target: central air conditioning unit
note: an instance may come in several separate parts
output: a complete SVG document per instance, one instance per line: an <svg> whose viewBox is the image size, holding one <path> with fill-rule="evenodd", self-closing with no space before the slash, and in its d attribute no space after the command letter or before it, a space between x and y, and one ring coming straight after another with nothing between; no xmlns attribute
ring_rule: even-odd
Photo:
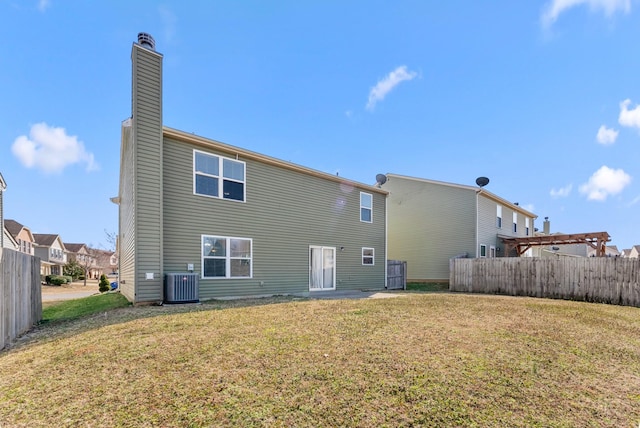
<svg viewBox="0 0 640 428"><path fill-rule="evenodd" d="M192 303L199 302L199 274L195 273L167 273L165 276L165 303Z"/></svg>

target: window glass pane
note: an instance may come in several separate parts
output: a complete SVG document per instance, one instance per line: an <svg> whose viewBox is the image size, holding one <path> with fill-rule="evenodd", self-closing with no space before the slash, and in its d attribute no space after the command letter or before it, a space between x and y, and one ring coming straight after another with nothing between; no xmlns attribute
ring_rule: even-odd
<svg viewBox="0 0 640 428"><path fill-rule="evenodd" d="M217 156L208 155L201 153L196 152L195 157L196 155L196 172L202 172L208 174L215 175L219 175L219 161Z"/></svg>
<svg viewBox="0 0 640 428"><path fill-rule="evenodd" d="M211 196L218 196L218 179L197 174L195 175L196 185L196 193L199 194Z"/></svg>
<svg viewBox="0 0 640 428"><path fill-rule="evenodd" d="M372 195L363 193L361 193L361 201L360 203L361 207L372 208Z"/></svg>
<svg viewBox="0 0 640 428"><path fill-rule="evenodd" d="M224 199L230 199L242 201L244 200L244 184L227 180L223 180L223 185Z"/></svg>
<svg viewBox="0 0 640 428"><path fill-rule="evenodd" d="M226 259L208 258L204 258L204 277L226 277Z"/></svg>
<svg viewBox="0 0 640 428"><path fill-rule="evenodd" d="M373 256L373 254L374 250L371 248L363 248L363 256Z"/></svg>
<svg viewBox="0 0 640 428"><path fill-rule="evenodd" d="M230 239L230 257L244 257L246 258L251 257L251 241L247 240L235 239Z"/></svg>
<svg viewBox="0 0 640 428"><path fill-rule="evenodd" d="M226 256L226 238L204 237L203 244L203 256L207 257L209 256L222 257Z"/></svg>
<svg viewBox="0 0 640 428"><path fill-rule="evenodd" d="M241 162L235 161L228 159L223 159L223 177L233 179L235 180L244 181L244 164Z"/></svg>
<svg viewBox="0 0 640 428"><path fill-rule="evenodd" d="M363 260L363 264L366 265L373 265L373 257L364 257Z"/></svg>
<svg viewBox="0 0 640 428"><path fill-rule="evenodd" d="M367 208L361 208L361 220L367 222L371 222L371 210Z"/></svg>
<svg viewBox="0 0 640 428"><path fill-rule="evenodd" d="M232 259L230 262L231 273L231 277L250 277L251 272L250 271L251 264L250 260L236 259Z"/></svg>
<svg viewBox="0 0 640 428"><path fill-rule="evenodd" d="M480 256L482 257L486 257L486 247L485 245L481 245L480 248Z"/></svg>

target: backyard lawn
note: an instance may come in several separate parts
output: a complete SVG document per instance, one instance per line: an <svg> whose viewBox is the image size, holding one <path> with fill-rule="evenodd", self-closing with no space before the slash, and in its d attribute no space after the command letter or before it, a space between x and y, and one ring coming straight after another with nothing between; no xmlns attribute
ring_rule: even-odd
<svg viewBox="0 0 640 428"><path fill-rule="evenodd" d="M637 427L640 422L640 308L516 297L412 292L397 298L356 300L307 300L286 297L192 305L121 308L66 322L46 323L0 357L0 426L143 426L182 427L186 426L379 427L383 426L546 427Z"/></svg>

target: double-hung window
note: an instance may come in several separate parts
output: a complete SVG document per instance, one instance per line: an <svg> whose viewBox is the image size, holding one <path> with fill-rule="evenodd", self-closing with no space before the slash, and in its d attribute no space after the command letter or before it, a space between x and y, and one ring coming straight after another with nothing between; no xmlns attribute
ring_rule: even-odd
<svg viewBox="0 0 640 428"><path fill-rule="evenodd" d="M516 233L517 233L517 212L513 212L513 232Z"/></svg>
<svg viewBox="0 0 640 428"><path fill-rule="evenodd" d="M194 150L194 159L193 163L194 173L194 193L200 195L218 198L245 201L245 162Z"/></svg>
<svg viewBox="0 0 640 428"><path fill-rule="evenodd" d="M252 239L246 238L238 238L202 235L202 278L252 278Z"/></svg>
<svg viewBox="0 0 640 428"><path fill-rule="evenodd" d="M501 205L497 205L497 209L496 226L497 228L501 228L502 226L502 207Z"/></svg>
<svg viewBox="0 0 640 428"><path fill-rule="evenodd" d="M530 229L529 217L525 218L525 235L528 236L529 236L529 227Z"/></svg>
<svg viewBox="0 0 640 428"><path fill-rule="evenodd" d="M363 247L362 250L362 265L374 265L374 248L367 248Z"/></svg>
<svg viewBox="0 0 640 428"><path fill-rule="evenodd" d="M480 247L480 256L481 258L485 258L487 254L486 253L486 246L485 244L481 244Z"/></svg>
<svg viewBox="0 0 640 428"><path fill-rule="evenodd" d="M372 195L367 193L361 192L360 195L360 221L365 222L372 223Z"/></svg>

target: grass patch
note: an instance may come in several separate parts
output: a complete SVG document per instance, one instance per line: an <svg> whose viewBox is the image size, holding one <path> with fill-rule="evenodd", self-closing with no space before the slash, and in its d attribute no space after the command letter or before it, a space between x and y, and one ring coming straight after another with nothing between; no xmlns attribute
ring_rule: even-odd
<svg viewBox="0 0 640 428"><path fill-rule="evenodd" d="M406 290L409 291L435 292L448 291L448 283L410 283L412 282L406 284Z"/></svg>
<svg viewBox="0 0 640 428"><path fill-rule="evenodd" d="M59 302L52 302L49 304L43 304L43 316L42 323L48 323L73 320L83 317L110 310L130 306L130 304L127 299L119 293L106 293L103 294Z"/></svg>
<svg viewBox="0 0 640 428"><path fill-rule="evenodd" d="M540 299L441 293L411 294L396 298L357 300L288 300L283 298L259 301L119 309L76 321L86 327L57 337L27 343L0 354L0 373L12 374L0 377L0 426L256 426L342 426L589 427L637 426L640 420L640 308ZM73 322L51 326L52 332Z"/></svg>

